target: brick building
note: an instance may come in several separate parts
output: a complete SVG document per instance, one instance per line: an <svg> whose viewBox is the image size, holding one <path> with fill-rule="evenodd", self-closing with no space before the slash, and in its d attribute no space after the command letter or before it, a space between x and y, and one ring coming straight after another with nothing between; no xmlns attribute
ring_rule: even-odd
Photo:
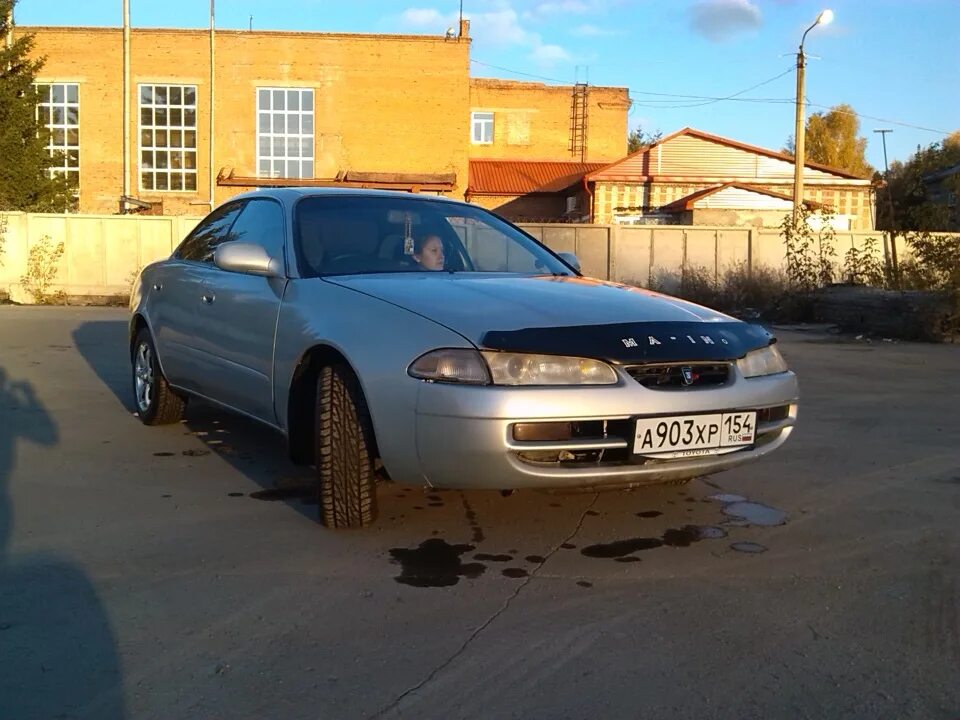
<svg viewBox="0 0 960 720"><path fill-rule="evenodd" d="M566 87L470 78L469 23L465 21L455 36L341 34L220 30L134 29L130 31L128 147L126 185L124 179L124 35L120 28L20 27L15 33L35 35L35 54L46 59L37 81L41 92L40 119L51 128L51 149L63 152L61 170L78 181L80 212L117 213L126 186L130 198L125 209L167 214L200 214L238 192L268 184L329 184L378 187L467 196L470 160L592 160L609 162L625 154L628 102L626 89Z"/></svg>

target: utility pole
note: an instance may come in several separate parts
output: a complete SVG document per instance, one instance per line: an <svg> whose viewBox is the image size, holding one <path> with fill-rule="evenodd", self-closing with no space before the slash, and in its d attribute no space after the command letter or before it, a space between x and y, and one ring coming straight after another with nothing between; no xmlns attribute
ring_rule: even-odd
<svg viewBox="0 0 960 720"><path fill-rule="evenodd" d="M122 38L123 50L123 80L122 84L123 100L123 109L122 116L123 128L122 132L123 158L122 168L123 176L123 186L120 207L121 214L126 211L127 198L130 197L130 95L131 91L130 84L130 15L129 0L123 0L123 34Z"/></svg>
<svg viewBox="0 0 960 720"><path fill-rule="evenodd" d="M894 276L895 281L899 286L899 260L897 255L896 240L896 227L894 206L892 200L892 195L889 182L889 171L887 155L886 138L886 134L894 131L891 129L876 129L872 132L881 134L883 144L884 160L884 181L888 203L889 218L890 226L889 230L891 261L891 266Z"/></svg>
<svg viewBox="0 0 960 720"><path fill-rule="evenodd" d="M210 211L214 209L215 201L214 149L215 137L215 90L214 86L215 78L215 0L210 0L209 64L210 64L209 89L209 128L208 151L209 179L209 201Z"/></svg>
<svg viewBox="0 0 960 720"><path fill-rule="evenodd" d="M795 143L793 216L794 228L799 224L803 202L803 175L805 164L805 142L804 97L805 73L806 58L804 52L804 43L807 35L815 26L832 22L833 12L828 9L822 11L817 17L815 21L803 34L797 55L797 75L795 125Z"/></svg>
<svg viewBox="0 0 960 720"><path fill-rule="evenodd" d="M12 4L7 18L5 18L7 25L7 30L5 40L5 45L8 50L12 47L13 41L14 13L14 8Z"/></svg>

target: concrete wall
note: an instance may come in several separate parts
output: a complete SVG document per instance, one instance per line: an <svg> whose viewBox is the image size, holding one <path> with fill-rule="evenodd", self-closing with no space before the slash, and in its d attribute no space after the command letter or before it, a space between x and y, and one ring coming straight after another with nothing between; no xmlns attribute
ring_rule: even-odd
<svg viewBox="0 0 960 720"><path fill-rule="evenodd" d="M47 237L54 243L64 241L64 251L54 289L63 291L71 296L105 296L127 294L135 272L151 262L169 256L172 251L201 218L192 216L169 216L147 217L108 215L72 215L0 213L0 228L5 230L0 246L0 294L7 293L15 302L31 302L20 286L20 278L26 271L30 248Z"/></svg>
<svg viewBox="0 0 960 720"><path fill-rule="evenodd" d="M8 292L14 301L28 302L19 282L26 269L29 248L47 236L54 242L64 241L65 250L55 288L73 296L125 295L135 272L148 263L167 256L200 219L196 216L147 217L108 215L58 215L9 213L0 215L0 226L6 221L4 252L0 256L0 293ZM680 272L683 267L701 267L718 274L741 263L753 267L783 268L785 259L783 242L775 229L687 226L630 226L575 224L523 224L524 229L556 251L574 252L580 259L585 275L646 286L659 275ZM850 246L862 247L867 238L876 238L882 248L883 236L878 232L837 232L836 250L839 263ZM902 242L897 249L903 254Z"/></svg>

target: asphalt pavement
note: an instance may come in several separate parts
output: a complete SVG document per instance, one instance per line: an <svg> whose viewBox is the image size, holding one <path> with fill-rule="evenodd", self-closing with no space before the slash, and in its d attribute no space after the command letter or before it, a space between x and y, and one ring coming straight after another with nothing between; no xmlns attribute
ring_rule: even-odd
<svg viewBox="0 0 960 720"><path fill-rule="evenodd" d="M960 713L960 347L859 340L819 331L782 331L783 352L801 379L799 427L784 448L754 465L677 487L581 494L461 492L383 485L379 493L381 520L371 529L335 533L320 526L309 490L313 472L288 463L281 438L255 424L197 404L182 425L144 428L132 411L123 309L0 307L0 718L189 719L450 718L832 718L956 720Z"/></svg>

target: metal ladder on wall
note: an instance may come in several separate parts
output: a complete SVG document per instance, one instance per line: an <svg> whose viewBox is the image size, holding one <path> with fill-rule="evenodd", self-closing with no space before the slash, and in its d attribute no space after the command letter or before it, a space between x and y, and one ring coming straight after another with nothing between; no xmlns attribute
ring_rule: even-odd
<svg viewBox="0 0 960 720"><path fill-rule="evenodd" d="M578 158L581 162L585 161L587 140L588 84L578 82L573 86L572 93L570 121L570 136L569 149L572 156Z"/></svg>

